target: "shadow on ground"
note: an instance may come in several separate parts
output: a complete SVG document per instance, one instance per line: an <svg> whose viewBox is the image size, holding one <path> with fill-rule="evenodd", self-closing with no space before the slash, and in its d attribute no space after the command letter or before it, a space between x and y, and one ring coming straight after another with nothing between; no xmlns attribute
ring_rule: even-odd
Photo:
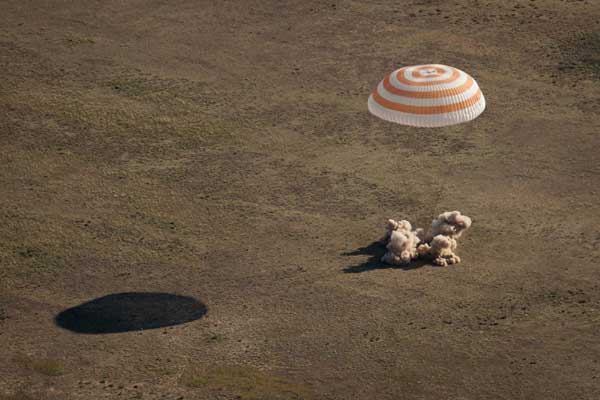
<svg viewBox="0 0 600 400"><path fill-rule="evenodd" d="M431 265L426 261L417 259L406 265L400 266L386 264L380 261L382 256L385 254L386 250L385 246L379 241L375 241L367 246L365 246L351 252L343 253L344 256L350 256L369 255L370 257L365 261L359 264L350 266L343 269L343 273L357 273L380 269L387 269L391 268L395 269L410 270L419 268L426 265Z"/></svg>
<svg viewBox="0 0 600 400"><path fill-rule="evenodd" d="M78 333L87 334L100 334L117 333L153 329L180 324L200 319L206 314L206 306L192 297L183 296L165 293L139 292L112 294L98 298L60 312L55 318L55 323L62 328Z"/></svg>

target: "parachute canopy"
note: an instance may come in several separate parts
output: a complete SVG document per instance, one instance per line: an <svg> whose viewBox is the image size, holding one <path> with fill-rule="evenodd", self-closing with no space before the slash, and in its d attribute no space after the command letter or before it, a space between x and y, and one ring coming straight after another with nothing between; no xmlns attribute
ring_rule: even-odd
<svg viewBox="0 0 600 400"><path fill-rule="evenodd" d="M421 65L404 67L391 73L382 80L370 96L368 100L368 108L371 113L385 120L405 125L420 127L438 127L452 125L472 120L481 114L485 108L485 99L477 83L470 75L456 68L438 64Z"/></svg>

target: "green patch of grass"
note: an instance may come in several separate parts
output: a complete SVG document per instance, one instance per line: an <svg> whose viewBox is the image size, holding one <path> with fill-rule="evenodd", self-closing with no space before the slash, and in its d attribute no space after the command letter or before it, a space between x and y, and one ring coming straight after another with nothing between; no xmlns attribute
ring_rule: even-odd
<svg viewBox="0 0 600 400"><path fill-rule="evenodd" d="M209 342L212 343L218 343L216 344L223 343L225 340L225 336L221 334L217 333L211 333L208 339Z"/></svg>
<svg viewBox="0 0 600 400"><path fill-rule="evenodd" d="M131 96L139 96L144 94L147 90L144 80L140 79L121 79L108 82L113 90L113 91Z"/></svg>
<svg viewBox="0 0 600 400"><path fill-rule="evenodd" d="M294 400L307 399L311 398L306 388L261 371L251 367L235 366L223 366L205 370L192 369L185 374L182 381L184 385L193 388L202 388L217 391L225 391L241 400L264 400L268 399L277 400Z"/></svg>
<svg viewBox="0 0 600 400"><path fill-rule="evenodd" d="M176 221L167 220L157 216L153 215L149 215L139 212L135 212L137 213L131 215L131 219L132 218L143 221L144 223L158 227L162 229L171 230L176 230Z"/></svg>
<svg viewBox="0 0 600 400"><path fill-rule="evenodd" d="M544 293L544 298L550 301L560 301L562 296L561 296L559 292L557 291L551 290L553 291L548 291Z"/></svg>
<svg viewBox="0 0 600 400"><path fill-rule="evenodd" d="M15 362L25 369L36 372L40 374L52 377L60 376L65 373L64 367L61 361L56 359L48 358L36 358L20 354L14 358Z"/></svg>
<svg viewBox="0 0 600 400"><path fill-rule="evenodd" d="M165 368L162 368L158 371L161 376L171 376L176 372L172 369L168 368L164 367Z"/></svg>
<svg viewBox="0 0 600 400"><path fill-rule="evenodd" d="M41 248L33 246L21 246L16 248L16 254L37 270L50 270L62 267L63 265L63 261L61 257L52 254Z"/></svg>
<svg viewBox="0 0 600 400"><path fill-rule="evenodd" d="M32 361L31 365L33 370L39 373L44 375L53 377L60 376L64 374L64 368L61 362L57 360L51 359L43 359L37 360Z"/></svg>

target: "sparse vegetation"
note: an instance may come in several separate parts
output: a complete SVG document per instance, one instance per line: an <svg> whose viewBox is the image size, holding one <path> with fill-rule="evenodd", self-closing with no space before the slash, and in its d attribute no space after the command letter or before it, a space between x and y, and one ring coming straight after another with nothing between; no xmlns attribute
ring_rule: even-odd
<svg viewBox="0 0 600 400"><path fill-rule="evenodd" d="M579 43L580 55L579 55L581 64L583 68L593 73L596 78L600 77L600 32L593 32L579 36Z"/></svg>
<svg viewBox="0 0 600 400"><path fill-rule="evenodd" d="M33 360L31 365L33 369L37 372L47 376L59 376L64 374L64 368L61 362L57 360L51 359L43 359L39 360Z"/></svg>
<svg viewBox="0 0 600 400"><path fill-rule="evenodd" d="M66 36L64 40L65 40L67 44L71 45L86 44L93 44L96 42L93 38L76 34L72 34L67 36Z"/></svg>
<svg viewBox="0 0 600 400"><path fill-rule="evenodd" d="M147 84L145 86L145 81L141 79L121 79L115 80L109 83L113 90L116 92L124 94L131 96L139 96L145 94L148 90Z"/></svg>
<svg viewBox="0 0 600 400"><path fill-rule="evenodd" d="M560 46L561 60L557 69L563 73L576 73L581 74L583 78L600 79L600 33L596 32L582 32L568 40L564 40Z"/></svg>
<svg viewBox="0 0 600 400"><path fill-rule="evenodd" d="M556 302L560 301L561 297L560 293L559 292L555 290L553 290L545 292L544 296L547 300L551 301Z"/></svg>
<svg viewBox="0 0 600 400"><path fill-rule="evenodd" d="M228 392L240 400L262 400L266 399L289 400L293 400L306 399L310 398L308 392L305 388L251 367L243 366L224 366L205 370L192 368L183 378L183 384L189 387L196 388L203 388L211 390Z"/></svg>
<svg viewBox="0 0 600 400"><path fill-rule="evenodd" d="M225 341L225 336L221 334L217 333L211 333L208 339L209 342L214 343L221 343Z"/></svg>
<svg viewBox="0 0 600 400"><path fill-rule="evenodd" d="M34 400L34 397L31 396L22 391L18 391L18 392L10 394L1 394L0 392L0 400Z"/></svg>
<svg viewBox="0 0 600 400"><path fill-rule="evenodd" d="M59 268L63 265L63 261L61 257L54 255L42 248L37 246L25 245L26 246L21 246L16 249L16 254L27 261L35 270L50 270L55 268Z"/></svg>
<svg viewBox="0 0 600 400"><path fill-rule="evenodd" d="M57 359L51 358L37 358L29 356L23 355L19 355L15 357L15 361L24 368L30 371L33 371L40 374L51 377L62 376L65 372L64 367L61 361Z"/></svg>

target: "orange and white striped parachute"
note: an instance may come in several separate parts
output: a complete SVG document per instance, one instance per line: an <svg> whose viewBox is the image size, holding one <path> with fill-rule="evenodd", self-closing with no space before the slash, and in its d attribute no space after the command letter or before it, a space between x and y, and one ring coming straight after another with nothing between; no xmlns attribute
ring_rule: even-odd
<svg viewBox="0 0 600 400"><path fill-rule="evenodd" d="M404 67L393 72L384 78L370 96L368 100L368 108L371 113L385 120L411 126L422 127L438 127L452 125L472 120L481 114L485 108L485 99L478 85L473 78L464 72L455 68L438 64L423 65Z"/></svg>

